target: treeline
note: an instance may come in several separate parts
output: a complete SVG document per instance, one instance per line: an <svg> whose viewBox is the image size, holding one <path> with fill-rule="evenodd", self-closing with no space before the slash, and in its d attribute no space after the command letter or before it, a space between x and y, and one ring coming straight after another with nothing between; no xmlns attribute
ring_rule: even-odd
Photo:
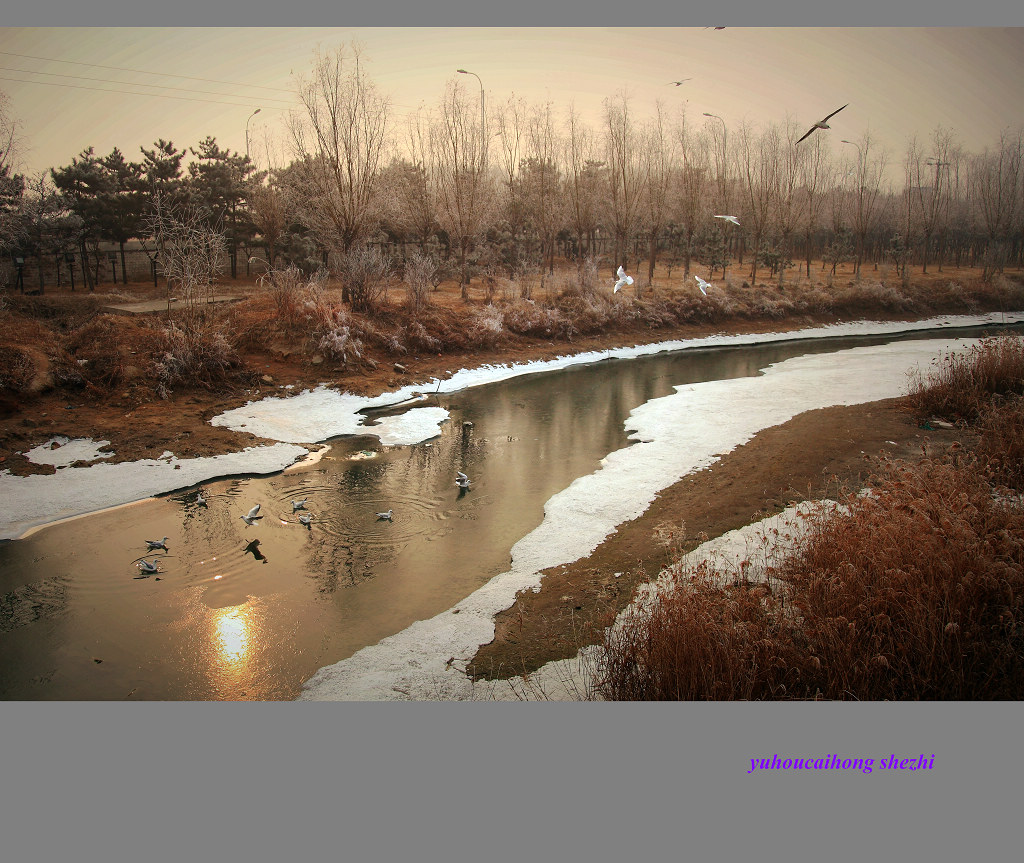
<svg viewBox="0 0 1024 863"><path fill-rule="evenodd" d="M715 115L672 114L659 104L652 117L638 118L625 94L606 99L599 126L588 125L572 108L559 116L551 104L529 105L514 97L485 115L481 96L451 80L438 104L399 124L367 73L358 49L345 47L317 55L310 75L298 91L299 108L286 122L287 164L260 170L249 156L222 149L211 136L186 151L161 138L132 162L116 148L104 157L87 148L69 164L30 178L14 173L12 147L0 145L0 254L12 262L34 262L40 289L46 273L76 265L89 288L99 281L113 249L119 250L121 278L126 281L125 244L139 244L151 258L153 273L167 273L159 236L172 224L200 225L220 238L231 277L255 255L271 269L283 263L341 278L352 255L376 246L391 267L405 262L412 248L435 265L430 279L458 278L465 293L473 276L543 277L560 261L598 260L636 272L638 290L652 283L656 263L716 274L736 265L752 283L765 274L782 282L791 269L810 273L813 260L829 265L889 261L904 278L912 267L982 265L987 277L1024 257L1024 131L1006 132L982 153L968 153L949 130L937 128L926 141L910 140L901 159L903 188L892 185L890 157L867 133L852 141L821 131L797 145L804 128L792 122L732 127ZM14 125L0 100L0 134ZM739 225L718 218L736 215Z"/></svg>

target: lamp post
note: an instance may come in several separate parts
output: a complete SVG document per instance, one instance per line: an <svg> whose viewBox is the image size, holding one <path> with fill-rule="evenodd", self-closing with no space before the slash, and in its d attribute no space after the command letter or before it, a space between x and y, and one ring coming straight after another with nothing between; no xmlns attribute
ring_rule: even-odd
<svg viewBox="0 0 1024 863"><path fill-rule="evenodd" d="M864 166L863 153L859 145L850 140L842 139L841 142L855 147L858 152L858 165L857 174L858 178L857 209L857 246L855 275L859 276L863 253L864 239L866 232L866 227L864 223L863 207L864 203Z"/></svg>
<svg viewBox="0 0 1024 863"><path fill-rule="evenodd" d="M261 111L261 108L256 108L247 120L246 125L246 139L246 154L247 160L249 157L249 123L253 117Z"/></svg>
<svg viewBox="0 0 1024 863"><path fill-rule="evenodd" d="M483 165L486 168L487 160L487 141L486 128L485 105L485 97L484 90L480 76L473 72L463 69L457 69L457 73L472 75L477 78L480 88L481 126L481 150Z"/></svg>
<svg viewBox="0 0 1024 863"><path fill-rule="evenodd" d="M727 154L727 126L723 118L715 114L707 112L703 112L703 116L719 120L723 127L723 137L721 165L719 169L719 180L720 192L722 199L721 204L726 208L722 212L728 212L726 205L725 194L725 169Z"/></svg>

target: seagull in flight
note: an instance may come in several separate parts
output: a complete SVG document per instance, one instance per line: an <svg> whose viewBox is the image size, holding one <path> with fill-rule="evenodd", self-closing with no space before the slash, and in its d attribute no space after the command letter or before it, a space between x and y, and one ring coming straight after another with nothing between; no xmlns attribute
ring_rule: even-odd
<svg viewBox="0 0 1024 863"><path fill-rule="evenodd" d="M457 472L456 484L461 488L466 489L470 487L470 481L467 475L461 472Z"/></svg>
<svg viewBox="0 0 1024 863"><path fill-rule="evenodd" d="M700 277L695 275L696 280L699 288L704 295L707 296L707 288L711 287L711 283L704 280Z"/></svg>
<svg viewBox="0 0 1024 863"><path fill-rule="evenodd" d="M674 85L678 87L687 81L692 80L692 77L688 77L680 80L668 82L669 85Z"/></svg>
<svg viewBox="0 0 1024 863"><path fill-rule="evenodd" d="M740 226L740 221L739 223L738 217L731 215L714 215L713 218L720 219L730 222L736 226Z"/></svg>
<svg viewBox="0 0 1024 863"><path fill-rule="evenodd" d="M166 541L170 538L166 536L161 540L145 540L150 551L161 549L165 551L169 551L166 545Z"/></svg>
<svg viewBox="0 0 1024 863"><path fill-rule="evenodd" d="M617 293L622 288L629 285L632 285L634 281L632 277L627 275L621 265L620 265L617 270L618 281L614 285L613 293Z"/></svg>
<svg viewBox="0 0 1024 863"><path fill-rule="evenodd" d="M389 509L388 511L384 512L380 512L376 513L377 519L380 520L384 520L393 521L393 510Z"/></svg>
<svg viewBox="0 0 1024 863"><path fill-rule="evenodd" d="M257 504L245 515L240 516L246 523L246 524L250 526L263 517L263 516L258 515L261 505Z"/></svg>
<svg viewBox="0 0 1024 863"><path fill-rule="evenodd" d="M291 501L293 514L297 511L301 509L305 509L305 504L308 502L308 498L300 501Z"/></svg>
<svg viewBox="0 0 1024 863"><path fill-rule="evenodd" d="M849 105L848 104L837 109L813 125L796 143L799 143L811 135L816 129L829 129L830 127L827 122L830 118Z"/></svg>

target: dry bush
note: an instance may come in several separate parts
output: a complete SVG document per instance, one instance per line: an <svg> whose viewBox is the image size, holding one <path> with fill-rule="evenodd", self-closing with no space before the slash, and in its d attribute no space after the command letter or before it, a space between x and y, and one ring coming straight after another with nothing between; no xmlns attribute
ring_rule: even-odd
<svg viewBox="0 0 1024 863"><path fill-rule="evenodd" d="M815 524L809 540L778 574L801 618L809 649L822 663L819 685L825 698L888 699L1017 699L1024 693L1024 510L997 503L973 458L948 458L910 466L896 462L884 466L871 494L850 500L847 514L836 512Z"/></svg>
<svg viewBox="0 0 1024 863"><path fill-rule="evenodd" d="M1024 693L1024 509L994 498L975 459L954 454L916 464L882 462L870 494L847 497L845 507L823 508L808 514L803 539L787 554L774 560L768 584L752 585L738 579L727 585L706 561L688 569L677 563L672 581L649 602L636 605L606 635L602 663L602 695L615 699L657 699L812 698L873 700L968 699L1019 699Z"/></svg>
<svg viewBox="0 0 1024 863"><path fill-rule="evenodd" d="M909 375L907 405L918 418L936 416L951 420L974 420L995 396L1024 395L1024 338L1013 334L989 338L963 352L952 352L938 359L926 374L916 369Z"/></svg>
<svg viewBox="0 0 1024 863"><path fill-rule="evenodd" d="M856 313L864 313L873 311L894 312L908 311L914 309L914 302L896 287L879 282L869 282L857 281L845 288L837 289L834 294L833 309Z"/></svg>
<svg viewBox="0 0 1024 863"><path fill-rule="evenodd" d="M991 482L1009 487L1018 491L1024 491L1024 397L1013 395L1004 400L996 401L983 411L978 420L979 439L975 449L979 457L986 465L986 472Z"/></svg>
<svg viewBox="0 0 1024 863"><path fill-rule="evenodd" d="M363 312L372 310L378 306L385 294L387 281L392 275L392 260L375 247L359 247L350 251L341 258L338 267L338 272L348 291L352 310Z"/></svg>
<svg viewBox="0 0 1024 863"><path fill-rule="evenodd" d="M504 327L515 334L539 337L556 337L563 329L563 320L560 310L556 308L548 308L531 300L519 300L502 306Z"/></svg>
<svg viewBox="0 0 1024 863"><path fill-rule="evenodd" d="M35 364L30 354L20 347L2 345L0 349L0 390L8 390L14 393L23 393L28 392L36 371Z"/></svg>
<svg viewBox="0 0 1024 863"><path fill-rule="evenodd" d="M488 305L478 309L473 309L468 316L466 330L469 343L474 347L492 349L500 343L503 330L503 311L495 305Z"/></svg>
<svg viewBox="0 0 1024 863"><path fill-rule="evenodd" d="M154 361L167 344L163 332L136 318L103 313L70 332L64 339L54 365L55 379L65 386L84 386L100 389L114 388L150 373Z"/></svg>
<svg viewBox="0 0 1024 863"><path fill-rule="evenodd" d="M164 399L169 397L172 387L181 384L189 385L198 384L208 389L229 379L232 371L240 368L242 364L233 347L219 326L209 324L180 326L171 321L162 332L164 346L153 365L157 394Z"/></svg>
<svg viewBox="0 0 1024 863"><path fill-rule="evenodd" d="M632 606L607 633L598 666L601 696L609 700L723 700L783 698L791 689L797 689L804 660L797 646L799 634L782 613L768 585L735 584L722 587L717 574L704 562L691 571L681 573L656 595L653 608Z"/></svg>
<svg viewBox="0 0 1024 863"><path fill-rule="evenodd" d="M406 286L407 296L406 300L408 308L414 311L418 311L429 302L429 294L438 266L437 261L432 257L414 249L406 259L404 264L403 281Z"/></svg>

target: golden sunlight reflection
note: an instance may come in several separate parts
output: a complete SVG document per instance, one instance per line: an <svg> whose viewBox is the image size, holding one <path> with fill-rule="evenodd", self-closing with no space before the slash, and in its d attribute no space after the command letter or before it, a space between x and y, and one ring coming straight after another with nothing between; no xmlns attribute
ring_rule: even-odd
<svg viewBox="0 0 1024 863"><path fill-rule="evenodd" d="M253 624L252 610L246 606L236 606L219 610L213 618L213 626L215 647L225 665L239 669L245 665L250 650L252 638L251 628Z"/></svg>

